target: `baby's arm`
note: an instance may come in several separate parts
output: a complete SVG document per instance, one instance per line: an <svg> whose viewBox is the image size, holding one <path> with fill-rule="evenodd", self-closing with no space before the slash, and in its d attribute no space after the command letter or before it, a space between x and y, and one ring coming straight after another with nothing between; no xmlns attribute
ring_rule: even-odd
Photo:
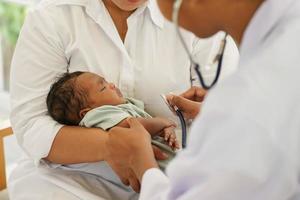
<svg viewBox="0 0 300 200"><path fill-rule="evenodd" d="M173 121L163 118L137 118L138 120L150 134L153 137L158 135L162 136L169 146L173 149L179 149L179 145L176 139L176 135L175 134L174 129L176 126L176 125ZM116 125L122 127L128 128L129 126L126 119Z"/></svg>
<svg viewBox="0 0 300 200"><path fill-rule="evenodd" d="M160 118L156 117L157 118L137 118L138 120L150 134L152 137L155 136L160 135L162 131L166 128L171 127L176 127L176 124L172 121L164 118ZM120 127L124 127L128 128L129 126L126 119L125 119L116 125Z"/></svg>

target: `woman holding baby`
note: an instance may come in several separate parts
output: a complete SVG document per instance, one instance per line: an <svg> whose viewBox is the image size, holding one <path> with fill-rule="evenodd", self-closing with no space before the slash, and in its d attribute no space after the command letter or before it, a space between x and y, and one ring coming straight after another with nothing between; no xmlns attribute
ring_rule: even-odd
<svg viewBox="0 0 300 200"><path fill-rule="evenodd" d="M14 132L25 155L11 175L9 183L9 191L12 199L103 199L135 199L139 196L129 187L117 187L110 182L88 173L77 172L70 169L64 170L65 165L74 164L83 165L88 164L96 170L100 162L105 160L107 155L106 146L107 132L97 128L86 128L78 126L69 126L57 123L47 114L46 97L52 83L62 74L66 72L87 71L100 75L120 89L124 96L138 99L144 102L146 111L153 116L167 117L171 116L158 95L173 92L180 93L190 88L191 64L179 39L174 33L174 26L164 18L154 0L70 0L62 1L54 0L44 1L29 12L19 38L12 65L11 96L12 108L11 121ZM209 40L200 39L188 31L182 30L186 42L190 51L196 57L205 65L217 54L219 41L223 38L223 33L219 33ZM232 39L228 37L228 44L225 52L223 76L231 73L237 64L238 56L238 51ZM163 155L155 149L157 157L163 159ZM132 174L131 185L135 185L135 178ZM127 175L132 172L122 171ZM208 79L211 72L207 71ZM128 180L121 180L128 184Z"/></svg>

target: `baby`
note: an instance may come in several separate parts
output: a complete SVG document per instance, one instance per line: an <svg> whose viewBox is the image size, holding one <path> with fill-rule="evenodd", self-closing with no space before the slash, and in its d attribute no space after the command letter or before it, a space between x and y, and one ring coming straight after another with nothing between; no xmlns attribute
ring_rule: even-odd
<svg viewBox="0 0 300 200"><path fill-rule="evenodd" d="M139 121L151 135L153 139L152 143L156 145L169 155L169 158L165 161L159 162L160 167L164 169L169 160L175 156L174 149L178 149L179 147L174 130L176 126L175 123L167 119L156 117L152 118L149 114L144 111L144 105L141 101L131 98L124 98L119 89L113 84L108 82L103 78L96 74L88 72L74 72L64 74L58 81L53 84L47 97L47 106L49 114L53 119L62 124L69 125L78 125L88 127L97 127L106 130L116 126L124 127L128 127L127 120L128 117L136 117ZM90 173L98 173L88 169L86 164L83 168L81 165L77 165L76 170L86 171ZM64 167L74 169L74 165L64 166Z"/></svg>

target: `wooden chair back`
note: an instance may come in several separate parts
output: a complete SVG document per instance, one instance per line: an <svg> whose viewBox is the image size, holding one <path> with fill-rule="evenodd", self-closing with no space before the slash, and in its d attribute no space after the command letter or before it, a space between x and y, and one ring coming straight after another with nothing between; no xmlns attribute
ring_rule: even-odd
<svg viewBox="0 0 300 200"><path fill-rule="evenodd" d="M0 129L0 191L6 189L7 185L6 184L6 179L5 160L4 143L4 137L8 136L13 134L12 128L10 127L6 127L8 128Z"/></svg>

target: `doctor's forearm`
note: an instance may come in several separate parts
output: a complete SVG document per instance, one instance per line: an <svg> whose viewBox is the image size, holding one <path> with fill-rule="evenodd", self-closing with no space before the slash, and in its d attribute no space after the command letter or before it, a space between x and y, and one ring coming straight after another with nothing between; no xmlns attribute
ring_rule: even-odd
<svg viewBox="0 0 300 200"><path fill-rule="evenodd" d="M70 126L63 126L57 134L54 140L49 154L45 159L51 162L59 164L71 164L89 162L93 162L102 161L106 152L105 144L107 139L107 134L103 130L95 128L74 127Z"/></svg>

